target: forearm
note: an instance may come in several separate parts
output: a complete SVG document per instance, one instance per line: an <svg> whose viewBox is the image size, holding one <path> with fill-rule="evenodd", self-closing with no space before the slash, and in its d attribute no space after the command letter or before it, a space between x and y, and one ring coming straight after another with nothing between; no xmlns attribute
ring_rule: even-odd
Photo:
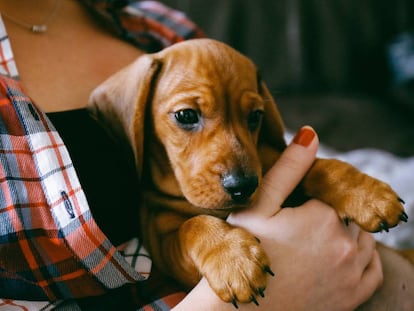
<svg viewBox="0 0 414 311"><path fill-rule="evenodd" d="M219 299L209 286L206 280L202 279L198 285L172 310L177 311L181 311L194 310L196 305L197 310L203 311L204 310L215 310L219 309L224 311L227 310L231 310L231 305L227 304L221 301ZM226 309L228 305L228 309Z"/></svg>

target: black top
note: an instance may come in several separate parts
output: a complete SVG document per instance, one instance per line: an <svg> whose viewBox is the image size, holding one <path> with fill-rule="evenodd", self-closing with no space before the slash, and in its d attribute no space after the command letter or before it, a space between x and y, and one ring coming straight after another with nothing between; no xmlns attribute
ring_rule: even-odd
<svg viewBox="0 0 414 311"><path fill-rule="evenodd" d="M68 111L51 113L47 114L66 145L95 220L100 228L115 246L139 234L138 204L139 200L139 185L132 154L126 154L125 148L122 148L108 136L104 129L99 126L95 120L91 118L86 108Z"/></svg>

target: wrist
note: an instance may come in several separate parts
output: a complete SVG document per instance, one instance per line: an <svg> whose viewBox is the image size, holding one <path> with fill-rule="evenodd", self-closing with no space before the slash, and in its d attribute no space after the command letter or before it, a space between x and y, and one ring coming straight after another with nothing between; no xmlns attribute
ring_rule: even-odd
<svg viewBox="0 0 414 311"><path fill-rule="evenodd" d="M194 310L195 308L200 311L220 310L227 311L234 311L234 307L229 303L223 302L213 291L209 285L206 279L203 278L188 294L177 306L172 309L174 311L181 311Z"/></svg>

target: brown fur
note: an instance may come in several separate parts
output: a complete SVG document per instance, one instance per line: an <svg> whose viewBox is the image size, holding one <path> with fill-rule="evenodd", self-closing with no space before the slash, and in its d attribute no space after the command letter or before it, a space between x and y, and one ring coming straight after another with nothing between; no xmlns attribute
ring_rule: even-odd
<svg viewBox="0 0 414 311"><path fill-rule="evenodd" d="M283 123L275 103L265 85L258 77L256 67L249 59L222 43L207 38L179 43L158 53L145 55L98 87L91 96L90 110L112 133L118 139L123 139L133 150L144 197L141 215L141 225L144 242L157 266L188 286L195 285L203 274L222 300L248 302L266 286L266 274L270 263L259 242L247 231L230 226L224 219L233 210L249 206L255 197L255 193L244 200L235 200L223 186L223 177L235 172L243 176L257 176L259 183L262 175L276 160L285 147ZM306 196L319 198L335 208L342 219L356 222L367 231L377 231L397 225L403 214L403 208L396 193L386 184L362 173L346 163L331 159L317 159L303 181L303 188ZM191 130L182 128L176 118L176 113L184 108L198 111L201 121ZM257 110L265 112L259 127L249 128L248 118Z"/></svg>

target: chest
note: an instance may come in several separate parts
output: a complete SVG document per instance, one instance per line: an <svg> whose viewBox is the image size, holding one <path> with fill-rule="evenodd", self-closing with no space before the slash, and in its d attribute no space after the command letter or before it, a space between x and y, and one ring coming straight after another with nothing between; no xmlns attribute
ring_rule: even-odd
<svg viewBox="0 0 414 311"><path fill-rule="evenodd" d="M27 30L12 23L5 21L21 80L27 92L41 108L48 112L80 108L86 105L90 92L108 77L131 62L141 54L140 50L121 40L91 20L91 16L82 8L77 8L77 13L70 18L63 15L55 20L46 33L42 34L34 34Z"/></svg>

